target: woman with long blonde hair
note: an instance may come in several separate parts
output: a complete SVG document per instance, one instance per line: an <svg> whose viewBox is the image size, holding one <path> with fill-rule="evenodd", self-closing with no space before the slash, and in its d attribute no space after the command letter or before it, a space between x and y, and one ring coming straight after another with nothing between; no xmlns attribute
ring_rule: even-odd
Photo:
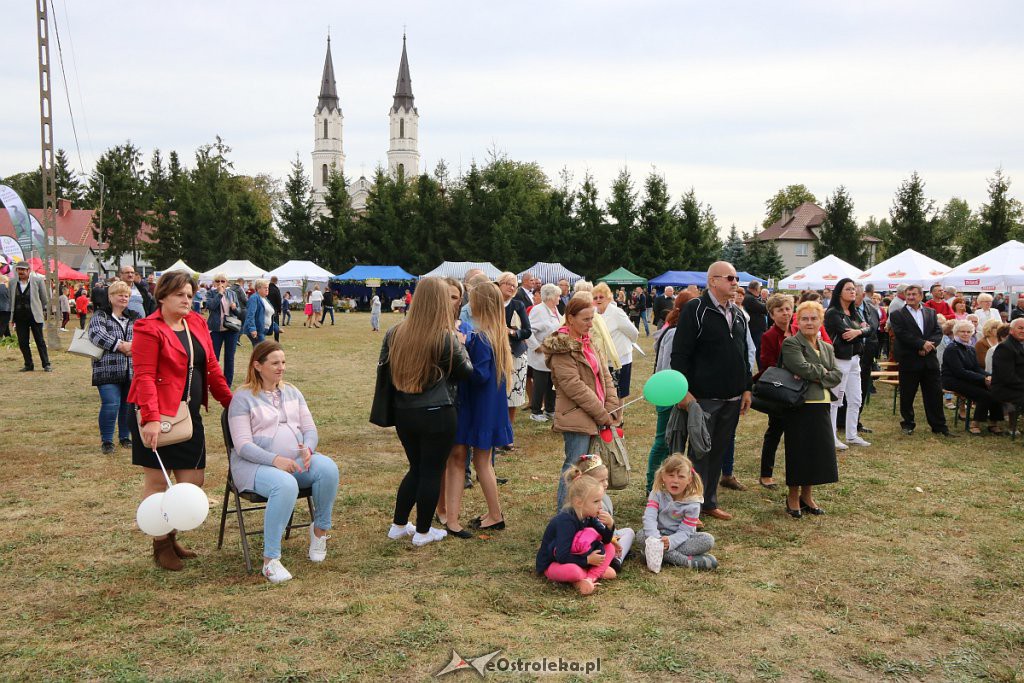
<svg viewBox="0 0 1024 683"><path fill-rule="evenodd" d="M395 541L411 534L413 545L420 546L443 539L447 533L430 525L438 500L445 461L451 451L456 431L456 382L470 376L473 370L464 346L465 336L456 332L449 286L442 278L428 277L420 280L407 316L385 335L379 362L387 365L389 380L394 389L394 420L397 433L409 461L409 469L397 491L393 522L387 536ZM413 505L417 508L416 525L408 523Z"/></svg>
<svg viewBox="0 0 1024 683"><path fill-rule="evenodd" d="M508 413L506 388L512 378L513 359L507 336L502 296L496 284L487 281L471 288L469 298L474 328L466 344L473 367L472 377L459 384L458 426L453 450L448 460L445 487L448 531L459 538L469 538L472 534L461 527L458 521L464 489L462 485L468 451L473 448L473 463L487 503L488 513L473 520L471 526L484 530L500 530L506 527L498 498L497 485L491 455L493 448L512 443L513 435Z"/></svg>

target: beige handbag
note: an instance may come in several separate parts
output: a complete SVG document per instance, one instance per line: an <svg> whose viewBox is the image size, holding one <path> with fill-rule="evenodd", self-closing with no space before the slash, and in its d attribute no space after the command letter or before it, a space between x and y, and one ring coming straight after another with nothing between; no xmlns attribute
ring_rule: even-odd
<svg viewBox="0 0 1024 683"><path fill-rule="evenodd" d="M188 401L190 394L193 372L194 349L190 332L186 322L185 325L186 336L189 347L189 356L188 375L185 393L186 400L181 401L175 416L160 415L160 432L157 438L157 443L152 447L159 448L191 440L193 433L193 426ZM140 432L143 425L140 408L136 407L136 414Z"/></svg>
<svg viewBox="0 0 1024 683"><path fill-rule="evenodd" d="M71 343L68 349L68 353L89 358L94 360L98 360L104 355L104 349L93 344L90 339L87 329L79 329L74 331Z"/></svg>

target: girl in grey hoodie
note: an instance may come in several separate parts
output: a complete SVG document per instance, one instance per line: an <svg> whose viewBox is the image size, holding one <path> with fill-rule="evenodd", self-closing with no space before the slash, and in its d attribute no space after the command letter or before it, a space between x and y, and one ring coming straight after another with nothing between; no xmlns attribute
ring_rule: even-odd
<svg viewBox="0 0 1024 683"><path fill-rule="evenodd" d="M697 569L715 569L718 565L717 559L708 552L714 547L714 537L709 533L697 531L703 498L703 484L689 459L681 453L674 453L665 460L655 475L653 489L649 495L643 518L643 530L636 542L643 553L649 569L656 573L660 571L662 563Z"/></svg>

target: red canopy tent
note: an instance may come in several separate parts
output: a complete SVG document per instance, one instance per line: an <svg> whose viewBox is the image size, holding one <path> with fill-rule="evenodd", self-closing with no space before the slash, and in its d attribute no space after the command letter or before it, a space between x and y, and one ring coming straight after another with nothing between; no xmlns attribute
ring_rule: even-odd
<svg viewBox="0 0 1024 683"><path fill-rule="evenodd" d="M58 280L86 281L90 278L85 274L75 270L63 262L58 261L57 266ZM44 274L44 269L42 260L36 256L28 260L30 266L33 271L39 274ZM50 268L53 269L53 261L51 258L50 263Z"/></svg>

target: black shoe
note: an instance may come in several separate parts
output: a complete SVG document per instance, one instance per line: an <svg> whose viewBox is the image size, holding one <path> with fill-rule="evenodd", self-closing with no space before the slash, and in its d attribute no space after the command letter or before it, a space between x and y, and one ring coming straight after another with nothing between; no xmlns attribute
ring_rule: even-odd
<svg viewBox="0 0 1024 683"><path fill-rule="evenodd" d="M481 531L494 530L503 530L507 527L504 519L491 525L486 526L482 525L482 517L477 517L470 522L470 527Z"/></svg>
<svg viewBox="0 0 1024 683"><path fill-rule="evenodd" d="M611 561L610 566L617 574L621 573L622 569L622 561L616 557Z"/></svg>
<svg viewBox="0 0 1024 683"><path fill-rule="evenodd" d="M34 367L26 366L22 367L24 368L19 369L19 372L30 372L34 371Z"/></svg>
<svg viewBox="0 0 1024 683"><path fill-rule="evenodd" d="M800 511L808 513L814 515L824 515L825 511L821 508L817 507L812 507L802 500L800 502Z"/></svg>
<svg viewBox="0 0 1024 683"><path fill-rule="evenodd" d="M473 534L465 529L461 529L457 531L451 529L446 525L444 525L444 529L449 535L463 539L468 539L473 538Z"/></svg>
<svg viewBox="0 0 1024 683"><path fill-rule="evenodd" d="M129 449L132 448L132 440L129 438L123 438L119 440L119 445L123 448Z"/></svg>
<svg viewBox="0 0 1024 683"><path fill-rule="evenodd" d="M909 436L913 435L914 431L914 428L910 428L904 427L901 432L905 435Z"/></svg>
<svg viewBox="0 0 1024 683"><path fill-rule="evenodd" d="M791 509L788 505L788 501L784 501L785 510L787 514L788 514L794 518L799 519L802 517L802 511L799 507L796 509Z"/></svg>
<svg viewBox="0 0 1024 683"><path fill-rule="evenodd" d="M948 431L941 432L935 432L936 435L945 437L950 438L959 438L960 435L956 433Z"/></svg>
<svg viewBox="0 0 1024 683"><path fill-rule="evenodd" d="M858 429L859 432L868 433L873 433L874 431L873 429L863 426L859 426Z"/></svg>
<svg viewBox="0 0 1024 683"><path fill-rule="evenodd" d="M53 372L53 368L51 365L48 365L44 366L44 372Z"/></svg>
<svg viewBox="0 0 1024 683"><path fill-rule="evenodd" d="M115 450L113 442L102 442L102 453L105 455L110 455L114 454Z"/></svg>
<svg viewBox="0 0 1024 683"><path fill-rule="evenodd" d="M468 475L465 479L464 486L465 489L469 489L473 487L473 484L471 479Z"/></svg>
<svg viewBox="0 0 1024 683"><path fill-rule="evenodd" d="M508 483L510 479L506 478L496 477L496 483L500 485L504 485Z"/></svg>

